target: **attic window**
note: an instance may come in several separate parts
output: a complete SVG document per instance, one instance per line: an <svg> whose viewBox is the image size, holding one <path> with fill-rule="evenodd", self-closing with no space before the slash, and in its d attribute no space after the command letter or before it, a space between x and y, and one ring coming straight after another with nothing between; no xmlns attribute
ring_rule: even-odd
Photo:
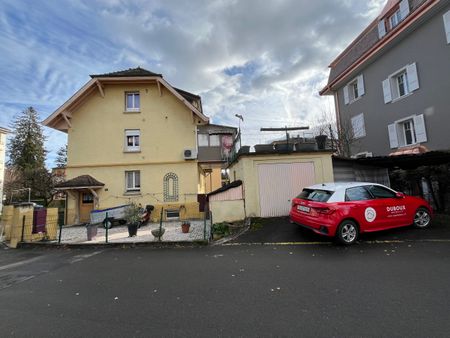
<svg viewBox="0 0 450 338"><path fill-rule="evenodd" d="M138 112L140 109L140 96L139 92L126 92L125 95L125 108L126 112Z"/></svg>

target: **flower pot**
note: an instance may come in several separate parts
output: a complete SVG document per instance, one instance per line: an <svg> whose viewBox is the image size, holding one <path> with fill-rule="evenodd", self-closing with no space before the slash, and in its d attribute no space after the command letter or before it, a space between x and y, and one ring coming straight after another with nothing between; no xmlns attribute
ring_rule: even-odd
<svg viewBox="0 0 450 338"><path fill-rule="evenodd" d="M182 232L184 233L188 233L190 228L190 224L188 223L182 223L181 228L182 226Z"/></svg>
<svg viewBox="0 0 450 338"><path fill-rule="evenodd" d="M132 224L128 224L128 229L129 237L132 237L137 235L137 230L139 226L139 223L134 223Z"/></svg>
<svg viewBox="0 0 450 338"><path fill-rule="evenodd" d="M151 230L152 235L156 238L159 239L162 237L165 232L165 228L161 228L161 232L159 228L158 228L156 229Z"/></svg>
<svg viewBox="0 0 450 338"><path fill-rule="evenodd" d="M326 146L327 135L319 135L315 137L317 144L319 150L324 150Z"/></svg>

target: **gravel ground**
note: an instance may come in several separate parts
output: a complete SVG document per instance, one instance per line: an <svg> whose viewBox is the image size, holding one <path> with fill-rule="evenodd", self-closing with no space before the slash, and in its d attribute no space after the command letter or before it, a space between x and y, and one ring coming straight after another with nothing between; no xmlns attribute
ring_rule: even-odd
<svg viewBox="0 0 450 338"><path fill-rule="evenodd" d="M176 222L164 222L163 225L165 232L162 238L162 242L191 242L204 240L204 220L199 220L197 221L190 221L191 224L189 233L182 233L180 221ZM154 242L159 240L153 237L151 230L159 228L159 223L150 223L139 228L135 237L129 237L127 226L116 226L108 230L108 242L113 243ZM98 227L97 236L91 241L87 241L87 231L85 226L73 226L69 227L64 227L62 231L61 242L65 244L72 243L105 243L105 236L106 230L102 227ZM206 231L206 238L208 239L210 235L210 224L207 220Z"/></svg>

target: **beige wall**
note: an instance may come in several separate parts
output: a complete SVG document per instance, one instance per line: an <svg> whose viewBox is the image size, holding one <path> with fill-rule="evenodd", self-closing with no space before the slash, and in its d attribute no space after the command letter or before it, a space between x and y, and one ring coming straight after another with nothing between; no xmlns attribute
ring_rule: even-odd
<svg viewBox="0 0 450 338"><path fill-rule="evenodd" d="M205 192L208 193L213 191L221 187L222 186L221 181L221 168L214 168L211 173L208 173L205 178Z"/></svg>
<svg viewBox="0 0 450 338"><path fill-rule="evenodd" d="M72 114L71 127L68 132L68 163L66 173L67 180L82 175L90 175L106 185L97 191L99 198L99 208L107 208L132 202L155 205L163 204L163 176L171 171L178 176L179 187L178 191L179 199L175 205L189 205L188 209L192 210L192 205L197 205L197 195L199 188L199 172L197 160L184 160L184 149L189 148L196 149L196 130L199 120L180 100L162 86L162 96L155 84L144 84L134 85L117 84L104 86L104 98L96 90ZM141 177L141 192L137 194L125 193L125 171L139 170ZM140 151L131 153L125 151L125 129L140 129ZM125 113L125 94L129 91L140 91L140 112ZM68 200L68 213L67 224L76 223L77 194L72 194Z"/></svg>
<svg viewBox="0 0 450 338"><path fill-rule="evenodd" d="M229 222L233 222L237 221L244 220L246 216L245 217L244 200L230 200L228 201L210 201L210 209L212 213L213 217L213 223Z"/></svg>
<svg viewBox="0 0 450 338"><path fill-rule="evenodd" d="M246 213L247 217L258 217L262 214L260 213L259 188L257 164L282 163L299 163L312 162L314 165L316 183L333 182L333 170L331 157L331 153L325 152L315 152L313 153L307 153L283 155L257 155L241 156L237 162L233 163L230 167L230 176L233 181L234 177L243 181Z"/></svg>

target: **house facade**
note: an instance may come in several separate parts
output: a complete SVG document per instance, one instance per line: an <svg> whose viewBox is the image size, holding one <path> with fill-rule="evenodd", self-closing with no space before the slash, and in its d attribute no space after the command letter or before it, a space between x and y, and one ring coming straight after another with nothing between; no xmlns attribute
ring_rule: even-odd
<svg viewBox="0 0 450 338"><path fill-rule="evenodd" d="M4 184L5 166L6 142L6 136L9 132L9 130L5 128L0 127L0 199L1 197L0 204L0 215L2 211L3 201L3 186Z"/></svg>
<svg viewBox="0 0 450 338"><path fill-rule="evenodd" d="M108 208L133 202L157 207L154 214L159 216L158 208L163 206L166 211L164 218L182 218L200 217L197 196L200 188L199 184L202 173L197 156L197 129L199 125L207 124L209 119L202 113L201 97L173 87L160 75L140 68L99 75L91 75L91 80L43 122L46 126L54 128L68 134L68 160L65 173L67 181L58 187L67 192L67 209L66 224L89 222L90 210Z"/></svg>
<svg viewBox="0 0 450 338"><path fill-rule="evenodd" d="M198 159L203 172L201 185L204 189L203 193L207 194L221 187L223 184L228 183L227 179L227 175L225 175L225 170L232 157L234 140L235 140L237 132L237 128L233 127L214 124L198 125Z"/></svg>
<svg viewBox="0 0 450 338"><path fill-rule="evenodd" d="M450 97L447 92L450 87L450 2L446 0L389 0L379 17L375 20L331 63L328 84L319 94L334 96L338 124L342 132L351 134L351 156L382 156L390 154L450 149L450 140L447 126L450 122Z"/></svg>

